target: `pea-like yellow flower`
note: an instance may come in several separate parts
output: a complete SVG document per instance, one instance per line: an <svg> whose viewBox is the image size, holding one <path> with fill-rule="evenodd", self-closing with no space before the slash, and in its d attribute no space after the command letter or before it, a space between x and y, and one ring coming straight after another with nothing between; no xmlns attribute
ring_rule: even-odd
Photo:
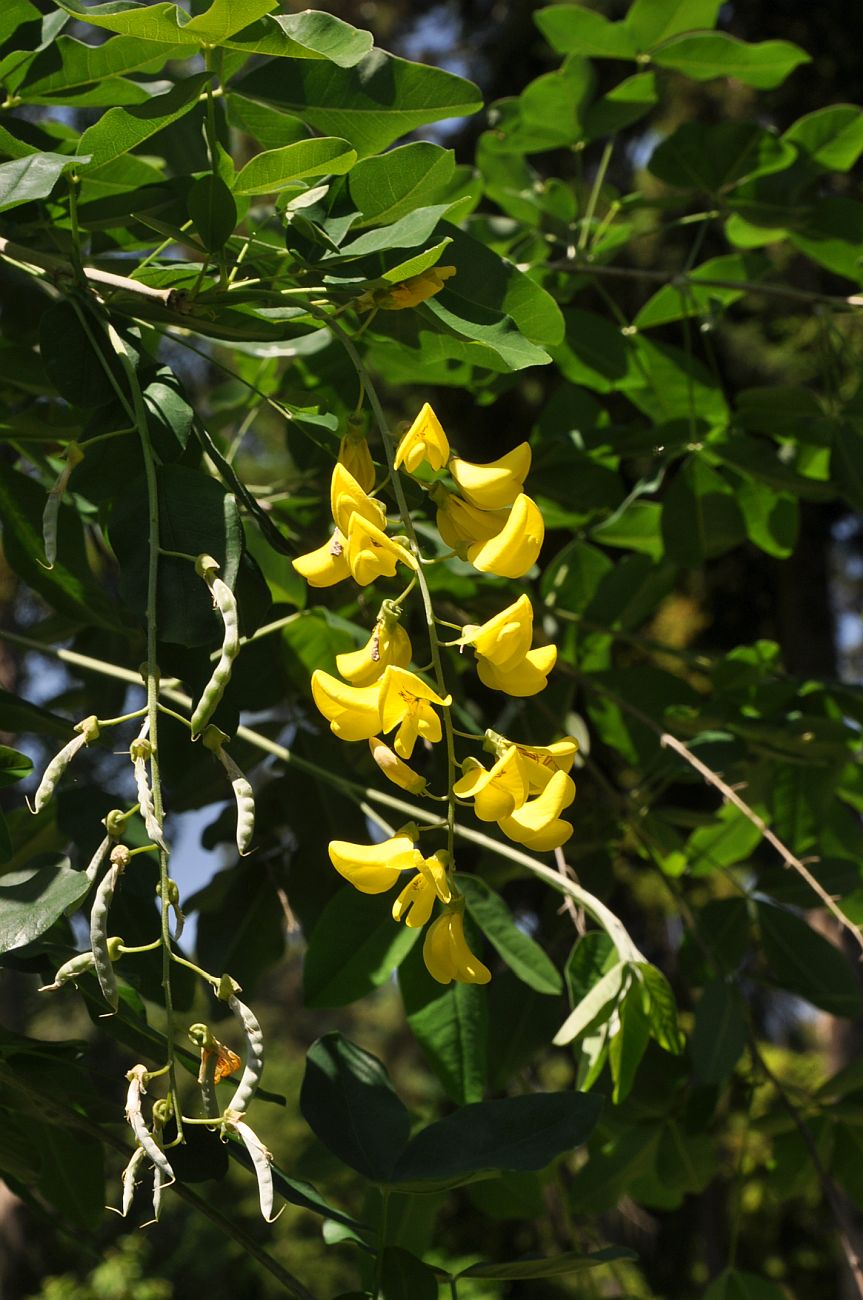
<svg viewBox="0 0 863 1300"><path fill-rule="evenodd" d="M375 305L387 310L401 310L414 307L434 296L441 291L446 280L456 274L456 267L449 265L433 267L396 284L390 290L380 290L375 293Z"/></svg>
<svg viewBox="0 0 863 1300"><path fill-rule="evenodd" d="M386 733L398 727L394 743L396 754L405 759L410 759L418 736L432 743L440 741L442 734L441 721L432 706L448 707L451 703L451 696L441 697L415 674L403 668L389 666L380 680L380 730Z"/></svg>
<svg viewBox="0 0 863 1300"><path fill-rule="evenodd" d="M481 681L489 688L504 692L514 697L523 698L535 695L546 687L548 675L556 663L557 649L553 644L528 651L524 658L513 667L505 670L498 667L491 661L478 657L477 664L477 671Z"/></svg>
<svg viewBox="0 0 863 1300"><path fill-rule="evenodd" d="M382 530L386 525L386 511L383 503L368 495L344 464L337 462L333 470L330 495L332 516L337 527L345 536L350 536L350 523L353 517L358 515Z"/></svg>
<svg viewBox="0 0 863 1300"><path fill-rule="evenodd" d="M555 772L560 771L569 773L573 765L574 759L579 747L575 737L568 736L547 746L533 746L513 742L493 731L487 731L485 746L491 753L500 756L511 744L515 744L525 763L528 776L530 796L540 793L545 789Z"/></svg>
<svg viewBox="0 0 863 1300"><path fill-rule="evenodd" d="M428 494L437 506L436 523L442 539L451 549L465 551L468 546L491 539L499 533L504 522L502 515L481 510L437 483Z"/></svg>
<svg viewBox="0 0 863 1300"><path fill-rule="evenodd" d="M524 481L531 464L531 449L528 443L523 443L496 461L486 464L474 464L453 455L448 464L449 472L467 501L481 509L494 510L512 505L523 489Z"/></svg>
<svg viewBox="0 0 863 1300"><path fill-rule="evenodd" d="M403 464L409 473L414 473L425 460L433 470L441 470L446 464L450 455L450 447L446 434L430 404L425 402L411 426L400 440L396 452L394 463L396 470Z"/></svg>
<svg viewBox="0 0 863 1300"><path fill-rule="evenodd" d="M512 579L524 576L537 560L544 538L544 521L536 503L523 493L517 497L507 518L498 532L487 540L477 542L467 548L467 559L477 570Z"/></svg>
<svg viewBox="0 0 863 1300"><path fill-rule="evenodd" d="M374 894L385 892L397 883L402 873L408 870L418 869L423 857L409 836L401 834L379 843L364 845L341 841L331 841L328 847L329 857L336 870L360 892Z"/></svg>
<svg viewBox="0 0 863 1300"><path fill-rule="evenodd" d="M398 787L414 794L423 794L427 787L427 780L409 766L384 742L378 737L371 737L369 743L372 757L384 776Z"/></svg>
<svg viewBox="0 0 863 1300"><path fill-rule="evenodd" d="M448 910L431 924L426 934L423 947L423 958L428 971L438 983L449 984L454 980L465 983L484 984L490 981L491 973L479 959L470 951L465 938L462 912L458 910Z"/></svg>
<svg viewBox="0 0 863 1300"><path fill-rule="evenodd" d="M346 554L351 575L359 585L366 586L381 576L393 577L399 562L412 569L416 569L416 562L405 546L389 537L376 525L356 512L351 517L348 532Z"/></svg>
<svg viewBox="0 0 863 1300"><path fill-rule="evenodd" d="M371 492L375 485L375 470L367 440L362 434L353 432L349 425L348 432L341 438L338 454L338 461L351 475L363 491L367 493Z"/></svg>
<svg viewBox="0 0 863 1300"><path fill-rule="evenodd" d="M336 664L339 672L345 680L356 686L367 686L377 681L390 664L406 668L412 659L412 646L407 632L398 621L398 616L390 612L395 608L391 602L385 602L368 642L359 650L336 655Z"/></svg>
<svg viewBox="0 0 863 1300"><path fill-rule="evenodd" d="M482 821L498 821L522 807L528 797L529 786L525 764L514 744L500 756L490 770L485 769L476 759L467 758L462 765L464 775L453 785L453 793L460 798L473 798L475 815Z"/></svg>
<svg viewBox="0 0 863 1300"><path fill-rule="evenodd" d="M466 625L463 629L461 643L472 647L478 656L504 671L517 666L524 658L530 648L533 634L533 609L527 595L521 595L514 603L481 625Z"/></svg>
<svg viewBox="0 0 863 1300"><path fill-rule="evenodd" d="M381 681L367 687L357 687L344 683L319 668L312 673L311 682L313 698L319 710L330 723L330 728L336 736L345 741L367 740L381 731Z"/></svg>
<svg viewBox="0 0 863 1300"><path fill-rule="evenodd" d="M446 854L440 853L419 862L418 873L402 890L393 904L392 915L397 922L403 920L409 928L421 928L429 919L436 900L440 899L444 904L449 903L452 896L447 871Z"/></svg>
<svg viewBox="0 0 863 1300"><path fill-rule="evenodd" d="M570 838L573 830L572 824L560 818L559 813L572 802L575 796L575 784L564 771L555 771L542 793L526 802L521 808L499 821L500 828L509 838L536 851L543 852L552 850L561 846Z"/></svg>
<svg viewBox="0 0 863 1300"><path fill-rule="evenodd" d="M292 559L292 566L313 587L329 587L351 575L346 550L346 540L337 528L329 540L314 550Z"/></svg>

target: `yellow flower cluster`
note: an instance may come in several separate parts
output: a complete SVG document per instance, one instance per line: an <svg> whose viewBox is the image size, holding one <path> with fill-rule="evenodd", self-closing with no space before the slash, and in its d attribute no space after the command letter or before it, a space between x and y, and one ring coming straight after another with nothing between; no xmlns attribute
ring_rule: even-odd
<svg viewBox="0 0 863 1300"><path fill-rule="evenodd" d="M375 471L365 438L351 430L342 441L331 481L330 504L334 527L330 540L293 563L312 586L325 587L350 576L361 586L394 574L401 563L415 575L399 601L383 600L367 644L335 658L339 677L317 668L310 679L314 702L336 736L348 742L368 741L373 761L390 782L414 795L428 795L426 779L408 765L419 739L430 746L443 739L442 718L453 702L445 690L435 630L431 627L435 688L410 668L414 651L399 606L418 580L425 593L427 624L432 622L416 541L406 518L413 542L388 535L386 509L374 494ZM574 829L560 814L574 801L575 787L569 774L578 745L571 736L546 747L521 745L489 730L483 743L494 759L490 767L470 756L455 770L453 730L447 720L450 785L449 847L426 856L417 848L418 828L412 824L380 843L365 845L333 840L328 849L333 867L359 891L377 895L401 883L391 914L410 927L428 926L423 948L426 967L437 982L487 983L491 973L469 949L464 930L464 899L456 885L452 858L452 811L456 801L470 803L479 821L496 823L507 838L541 853L565 844ZM506 578L522 578L535 563L545 536L541 511L523 489L532 458L526 442L491 464L473 464L454 454L436 413L426 403L395 449L394 472L418 473L436 509L436 523L444 544L480 571ZM479 678L486 687L521 699L543 691L558 654L555 645L533 647L533 607L525 594L482 624L466 624L453 645L474 650ZM435 475L448 473L452 487L437 479L428 486L426 466Z"/></svg>

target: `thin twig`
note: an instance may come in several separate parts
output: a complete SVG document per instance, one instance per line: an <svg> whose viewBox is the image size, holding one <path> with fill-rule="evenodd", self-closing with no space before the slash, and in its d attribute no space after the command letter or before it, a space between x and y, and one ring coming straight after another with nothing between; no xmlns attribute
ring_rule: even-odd
<svg viewBox="0 0 863 1300"><path fill-rule="evenodd" d="M52 274L64 274L73 279L77 273L70 261L54 254L30 249L0 236L0 256L13 263L34 267ZM157 300L166 305L175 293L175 289L160 289L98 268L83 266L82 271L87 280L99 285Z"/></svg>
<svg viewBox="0 0 863 1300"><path fill-rule="evenodd" d="M783 866L793 868L804 880L825 906L851 935L863 952L863 932L843 912L833 898L804 864L776 835L759 815L716 773L705 764L683 743L664 731L659 738L662 747L672 749L700 774L706 782L719 791L727 801L733 804L759 831L764 839L773 847L783 860Z"/></svg>

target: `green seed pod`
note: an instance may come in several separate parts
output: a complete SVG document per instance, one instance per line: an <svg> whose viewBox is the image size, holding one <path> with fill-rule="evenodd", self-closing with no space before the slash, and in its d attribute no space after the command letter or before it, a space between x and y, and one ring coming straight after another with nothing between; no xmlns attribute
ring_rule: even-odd
<svg viewBox="0 0 863 1300"><path fill-rule="evenodd" d="M152 745L146 737L146 732L149 724L145 723L141 733L130 747L140 811L145 824L146 831L152 842L167 852L167 847L162 828L156 817L152 794L150 789L147 765L152 755Z"/></svg>
<svg viewBox="0 0 863 1300"><path fill-rule="evenodd" d="M239 767L222 747L214 752L228 774L234 794L237 810L236 842L238 851L244 857L249 851L254 832L255 822L255 809L254 794L251 785Z"/></svg>
<svg viewBox="0 0 863 1300"><path fill-rule="evenodd" d="M39 785L33 797L32 811L37 814L47 805L59 780L74 757L80 749L96 740L100 733L97 717L92 715L76 725L75 730L77 734L55 755L46 768Z"/></svg>
<svg viewBox="0 0 863 1300"><path fill-rule="evenodd" d="M271 1224L281 1213L273 1215L274 1192L271 1166L272 1156L251 1128L229 1110L226 1114L226 1128L237 1134L243 1143L252 1161L258 1183L260 1207L263 1218Z"/></svg>
<svg viewBox="0 0 863 1300"><path fill-rule="evenodd" d="M76 981L77 977L94 968L95 964L94 954L90 952L78 954L62 965L55 974L54 980L51 984L40 987L38 991L51 991L59 989L63 984Z"/></svg>
<svg viewBox="0 0 863 1300"><path fill-rule="evenodd" d="M90 921L90 931L91 945L97 977L104 997L114 1012L119 1008L119 994L112 963L120 956L119 950L112 958L107 931L109 912L119 878L130 859L129 849L118 844L111 852L111 866L99 886L91 908ZM116 950L122 941L118 941L113 945Z"/></svg>
<svg viewBox="0 0 863 1300"><path fill-rule="evenodd" d="M231 1010L242 1026L246 1040L246 1056L243 1074L230 1104L230 1111L242 1114L247 1110L260 1082L264 1064L264 1050L263 1035L260 1024L250 1009L232 993L226 999Z"/></svg>
<svg viewBox="0 0 863 1300"><path fill-rule="evenodd" d="M219 611L224 625L223 640L219 659L192 715L191 724L193 741L202 733L216 709L230 680L233 662L239 652L240 647L238 610L234 594L224 581L217 576L219 565L210 555L199 555L196 564L196 572L208 583L215 607Z"/></svg>
<svg viewBox="0 0 863 1300"><path fill-rule="evenodd" d="M48 494L43 512L42 525L43 544L45 555L44 568L52 569L56 561L59 515L60 506L74 468L84 459L84 453L77 443L68 444L66 452L66 461Z"/></svg>

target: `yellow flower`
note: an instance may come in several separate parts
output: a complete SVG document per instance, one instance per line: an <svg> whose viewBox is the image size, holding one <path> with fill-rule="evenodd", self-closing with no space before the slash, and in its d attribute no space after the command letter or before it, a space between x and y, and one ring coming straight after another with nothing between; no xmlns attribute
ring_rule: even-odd
<svg viewBox="0 0 863 1300"><path fill-rule="evenodd" d="M447 468L463 495L470 503L482 509L493 510L512 505L518 495L522 492L525 478L530 468L531 460L531 450L529 444L523 443L499 459L487 464L474 464L453 455Z"/></svg>
<svg viewBox="0 0 863 1300"><path fill-rule="evenodd" d="M349 425L348 432L341 438L338 455L338 461L351 475L363 491L367 493L371 492L375 485L375 471L367 439L360 434L352 432Z"/></svg>
<svg viewBox="0 0 863 1300"><path fill-rule="evenodd" d="M381 730L385 733L398 728L394 744L396 754L405 759L410 759L418 735L430 742L440 741L442 734L441 722L431 705L449 707L452 696L441 697L415 674L402 668L389 666L378 684L381 688L380 703Z"/></svg>
<svg viewBox="0 0 863 1300"><path fill-rule="evenodd" d="M489 771L485 769L476 759L467 759L463 764L464 775L453 785L453 793L460 798L473 798L475 815L482 821L497 821L511 814L525 803L528 796L528 781L525 765L515 746L509 746Z"/></svg>
<svg viewBox="0 0 863 1300"><path fill-rule="evenodd" d="M487 687L504 692L514 697L523 698L535 695L546 687L548 674L556 663L557 649L553 644L528 651L522 660L513 667L505 670L497 667L494 663L478 656L477 671L480 679Z"/></svg>
<svg viewBox="0 0 863 1300"><path fill-rule="evenodd" d="M390 538L378 527L356 511L351 515L346 549L347 559L351 574L359 585L366 586L381 576L391 577L395 574L397 563L401 562L412 569L416 569L416 563L412 555L404 546Z"/></svg>
<svg viewBox="0 0 863 1300"><path fill-rule="evenodd" d="M414 473L424 461L428 461L432 469L439 470L445 466L450 455L450 449L447 437L437 417L429 403L425 403L411 426L399 441L394 463L396 470L403 464L409 473Z"/></svg>
<svg viewBox="0 0 863 1300"><path fill-rule="evenodd" d="M443 287L445 280L456 274L456 267L449 265L432 267L399 283L387 290L378 290L374 296L376 305L387 310L399 310L415 307L440 292Z"/></svg>
<svg viewBox="0 0 863 1300"><path fill-rule="evenodd" d="M460 643L473 647L476 654L503 671L516 667L524 658L530 648L533 632L533 610L527 595L522 595L511 605L481 625L465 625Z"/></svg>
<svg viewBox="0 0 863 1300"><path fill-rule="evenodd" d="M429 494L438 507L436 517L437 528L445 544L454 550L464 550L470 545L491 539L499 533L504 521L503 516L482 510L445 489L442 485L436 484Z"/></svg>
<svg viewBox="0 0 863 1300"><path fill-rule="evenodd" d="M420 861L417 874L402 890L393 904L392 915L396 921L404 920L408 928L421 928L430 918L436 899L448 904L452 897L447 874L447 867L443 854L435 854L430 858Z"/></svg>
<svg viewBox="0 0 863 1300"><path fill-rule="evenodd" d="M350 570L347 559L345 538L337 529L329 540L316 549L293 559L292 564L298 573L313 587L328 587L350 576Z"/></svg>
<svg viewBox="0 0 863 1300"><path fill-rule="evenodd" d="M381 502L367 495L360 485L344 464L337 462L334 467L331 482L331 511L336 526L343 534L349 537L349 529L350 523L355 514L381 528L386 527L386 510Z"/></svg>
<svg viewBox="0 0 863 1300"><path fill-rule="evenodd" d="M423 946L423 957L428 971L438 983L449 984L454 980L465 983L484 984L490 981L491 973L469 949L464 934L462 911L452 910L446 912L435 920L428 929Z"/></svg>
<svg viewBox="0 0 863 1300"><path fill-rule="evenodd" d="M393 609L392 602L385 602L369 640L362 649L337 655L336 664L339 672L344 679L356 686L368 686L379 679L389 664L406 668L412 657L412 647L408 634L392 613L387 612L386 607Z"/></svg>
<svg viewBox="0 0 863 1300"><path fill-rule="evenodd" d="M541 513L533 500L524 494L520 494L516 499L505 522L498 532L487 540L475 542L467 548L467 558L479 571L492 573L499 577L516 578L524 576L537 560L544 538L544 524Z"/></svg>
<svg viewBox="0 0 863 1300"><path fill-rule="evenodd" d="M404 871L418 868L423 858L410 836L401 834L380 843L369 845L361 845L340 841L331 841L328 847L330 859L335 869L359 891L368 894L382 893L391 888Z"/></svg>
<svg viewBox="0 0 863 1300"><path fill-rule="evenodd" d="M372 757L383 774L395 785L414 794L423 794L427 787L427 780L400 759L395 752L378 737L371 737L369 743Z"/></svg>
<svg viewBox="0 0 863 1300"><path fill-rule="evenodd" d="M547 746L529 746L516 743L516 746L525 762L531 795L542 792L546 787L556 771L568 773L571 769L578 749L578 742L574 737L568 736ZM500 736L499 740L504 748L511 743ZM492 743L492 752L499 753L499 746Z"/></svg>
<svg viewBox="0 0 863 1300"><path fill-rule="evenodd" d="M367 740L381 730L381 714L380 709L381 687L380 681L371 686L357 687L345 684L322 670L317 669L312 673L311 684L314 700L319 710L328 721L334 734L345 741Z"/></svg>
<svg viewBox="0 0 863 1300"><path fill-rule="evenodd" d="M499 821L500 828L508 837L521 844L540 852L549 851L559 847L569 839L573 830L572 824L559 818L560 812L572 802L575 796L575 784L564 771L556 771L542 793L530 800L512 814Z"/></svg>

